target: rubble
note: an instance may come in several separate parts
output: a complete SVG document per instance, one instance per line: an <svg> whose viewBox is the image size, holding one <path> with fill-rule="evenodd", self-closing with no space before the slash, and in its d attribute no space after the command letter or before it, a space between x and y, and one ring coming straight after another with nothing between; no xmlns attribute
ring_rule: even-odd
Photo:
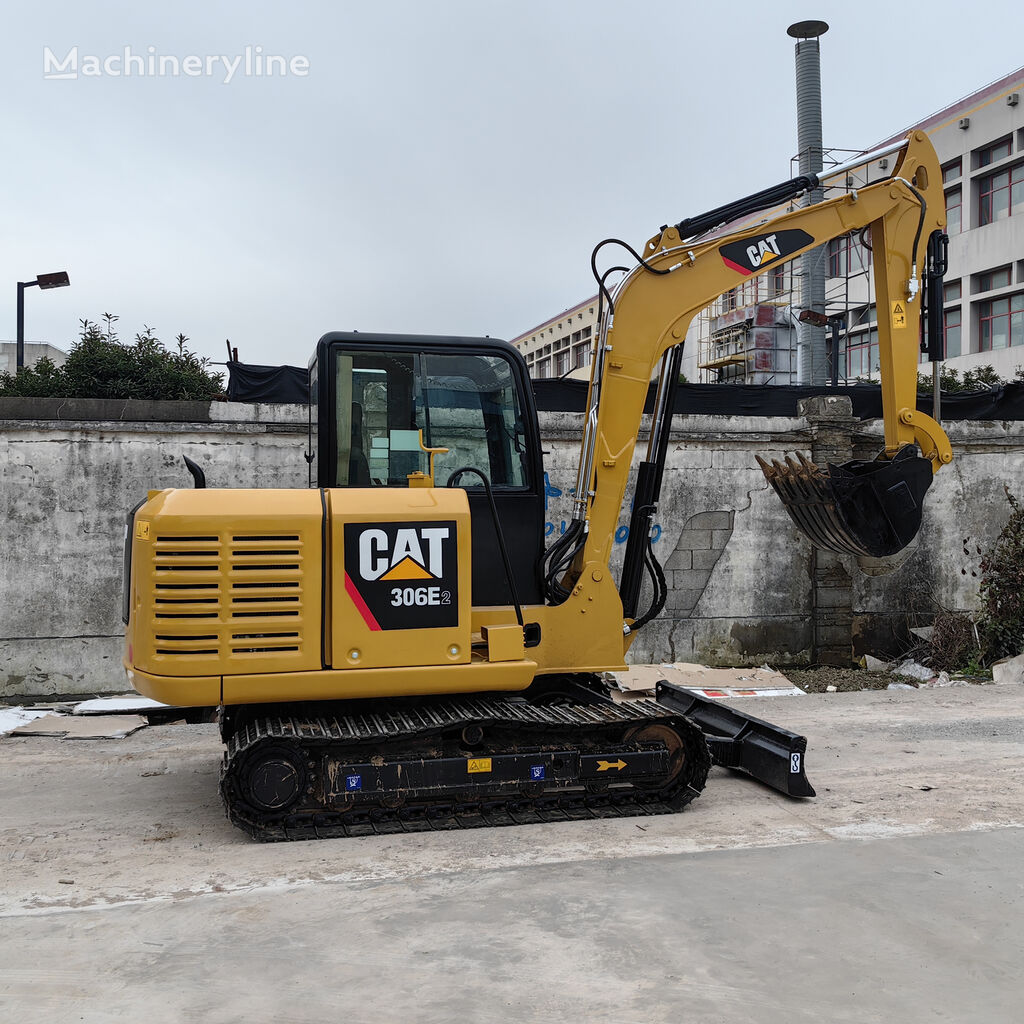
<svg viewBox="0 0 1024 1024"><path fill-rule="evenodd" d="M1024 653L1014 657L1001 659L992 665L993 683L1001 685L1015 683L1024 683Z"/></svg>
<svg viewBox="0 0 1024 1024"><path fill-rule="evenodd" d="M935 678L938 674L936 671L910 659L902 662L892 670L894 674L915 679L921 682L927 682Z"/></svg>

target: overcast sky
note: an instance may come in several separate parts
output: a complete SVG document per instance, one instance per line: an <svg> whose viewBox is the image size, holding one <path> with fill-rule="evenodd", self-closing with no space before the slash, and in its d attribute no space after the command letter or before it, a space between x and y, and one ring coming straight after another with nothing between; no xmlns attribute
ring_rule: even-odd
<svg viewBox="0 0 1024 1024"><path fill-rule="evenodd" d="M832 26L822 42L825 145L864 148L1024 64L1024 9L1019 0L916 4L896 2L724 3L582 0L418 0L142 4L54 1L7 10L3 35L3 239L0 261L0 337L15 337L15 282L56 270L70 271L71 288L27 295L26 338L69 347L81 318L113 311L126 338L149 323L166 343L183 331L197 352L221 361L228 337L245 362L305 364L317 338L330 329L513 336L594 293L588 258L594 243L611 234L641 245L658 227L787 178L796 145L793 41L784 32L792 21L819 17ZM229 83L220 61L209 76L86 76L86 58L121 57L128 46L135 55L238 57L249 47L308 63L308 74L246 76L241 65ZM44 80L44 47L61 59L78 47L78 79Z"/></svg>

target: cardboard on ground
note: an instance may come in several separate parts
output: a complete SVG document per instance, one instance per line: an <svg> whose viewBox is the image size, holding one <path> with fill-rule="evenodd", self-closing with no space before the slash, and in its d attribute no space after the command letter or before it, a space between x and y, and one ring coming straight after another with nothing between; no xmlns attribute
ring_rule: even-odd
<svg viewBox="0 0 1024 1024"><path fill-rule="evenodd" d="M624 672L613 673L617 686L626 693L652 693L657 682L663 680L695 691L704 696L713 697L802 695L803 691L796 687L780 672L767 668L712 668L698 664L677 662L670 664L648 665L634 665Z"/></svg>
<svg viewBox="0 0 1024 1024"><path fill-rule="evenodd" d="M11 730L11 735L20 736L49 736L72 739L123 738L148 724L145 718L137 715L111 715L99 717L79 717L64 715L49 714Z"/></svg>

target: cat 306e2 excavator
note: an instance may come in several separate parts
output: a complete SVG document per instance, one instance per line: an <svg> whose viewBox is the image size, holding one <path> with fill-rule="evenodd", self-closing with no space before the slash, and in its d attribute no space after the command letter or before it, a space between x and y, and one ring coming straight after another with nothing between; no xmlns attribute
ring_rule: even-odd
<svg viewBox="0 0 1024 1024"><path fill-rule="evenodd" d="M595 345L571 524L545 552L541 439L524 360L510 345L493 339L334 333L321 338L310 366L311 407L318 429L309 489L206 489L201 469L190 463L196 487L154 491L128 515L125 551L125 666L136 690L171 705L217 707L226 750L220 786L230 820L258 839L292 839L677 811L702 791L712 758L795 796L814 796L804 772L805 739L662 682L651 700L612 702L599 673L622 670L633 637L664 605L666 584L649 539L665 463L683 339L694 314L738 283L833 238L871 229L886 444L876 460L823 468L791 459L761 466L801 530L816 544L844 553L883 555L899 550L916 534L932 473L953 457L941 427L915 409L922 274L930 310L941 317L943 197L939 164L927 136L916 133L857 164L898 152L892 177L730 232L727 225L797 198L819 182L805 175L660 231L636 254L635 263L611 292L599 276L603 310ZM627 548L617 583L608 565L650 381L661 362L646 457L638 465ZM930 315L932 341L942 333Z"/></svg>

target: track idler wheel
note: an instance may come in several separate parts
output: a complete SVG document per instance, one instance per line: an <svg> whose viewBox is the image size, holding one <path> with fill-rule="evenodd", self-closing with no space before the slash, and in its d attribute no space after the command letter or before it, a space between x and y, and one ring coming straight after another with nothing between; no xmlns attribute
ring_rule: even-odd
<svg viewBox="0 0 1024 1024"><path fill-rule="evenodd" d="M285 814L299 803L306 793L309 780L308 766L302 751L298 746L282 741L258 744L246 753L241 762L230 766L222 782L226 798L229 794L236 798L229 803L240 802L254 809L260 816Z"/></svg>
<svg viewBox="0 0 1024 1024"><path fill-rule="evenodd" d="M783 502L793 522L814 545L839 553L876 557L892 555L904 548L916 535L920 527L924 497L932 481L933 471L930 461L920 456L915 445L906 445L891 459L880 458L873 461L852 461L823 469L800 455L769 463L757 456L765 476Z"/></svg>

